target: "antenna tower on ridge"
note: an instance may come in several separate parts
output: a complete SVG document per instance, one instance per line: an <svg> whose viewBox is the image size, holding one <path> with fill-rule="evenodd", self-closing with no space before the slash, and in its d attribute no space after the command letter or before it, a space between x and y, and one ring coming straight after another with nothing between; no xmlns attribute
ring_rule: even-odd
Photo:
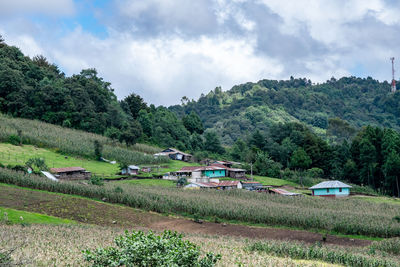
<svg viewBox="0 0 400 267"><path fill-rule="evenodd" d="M396 92L396 85L395 76L394 61L395 58L393 57L390 58L392 65L392 79L391 88L391 92Z"/></svg>

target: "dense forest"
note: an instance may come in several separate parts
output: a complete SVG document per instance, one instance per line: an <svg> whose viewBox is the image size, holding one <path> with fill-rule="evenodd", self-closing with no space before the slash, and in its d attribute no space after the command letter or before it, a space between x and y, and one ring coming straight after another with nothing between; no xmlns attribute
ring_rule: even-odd
<svg viewBox="0 0 400 267"><path fill-rule="evenodd" d="M99 77L95 69L85 69L69 78L43 56L27 57L17 48L6 44L0 35L0 112L13 116L39 120L55 124L105 135L129 146L137 142L143 142L164 147L173 147L193 153L198 160L207 157L233 160L252 165L255 174L289 178L299 177L301 183L306 183L306 177L320 177L345 180L357 184L367 185L383 193L399 195L400 147L400 119L400 93L389 94L390 86L386 81L382 83L370 78L364 79L352 77L337 80L333 78L325 83L314 85L310 80L292 78L287 81L264 80L237 86L225 93L219 87L195 101L182 97L182 104L170 107L147 105L140 96L133 93L122 100L118 100L110 83Z"/></svg>

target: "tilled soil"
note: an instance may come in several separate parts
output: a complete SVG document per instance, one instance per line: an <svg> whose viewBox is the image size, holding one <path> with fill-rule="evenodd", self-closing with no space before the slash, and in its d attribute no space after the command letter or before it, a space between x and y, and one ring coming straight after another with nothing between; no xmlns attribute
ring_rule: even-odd
<svg viewBox="0 0 400 267"><path fill-rule="evenodd" d="M259 227L255 227L235 224L213 223L209 222L197 223L188 219L163 216L157 213L147 212L132 208L120 205L115 205L83 198L66 195L31 190L7 186L0 186L0 206L45 214L62 218L71 219L79 222L107 226L116 226L125 228L146 229L150 229L158 231L167 230L173 230L185 233L212 235L221 235L234 236L255 239L294 240L309 243L321 242L322 238L321 234L306 231ZM372 241L346 238L328 235L326 244L346 246L364 246L369 245Z"/></svg>

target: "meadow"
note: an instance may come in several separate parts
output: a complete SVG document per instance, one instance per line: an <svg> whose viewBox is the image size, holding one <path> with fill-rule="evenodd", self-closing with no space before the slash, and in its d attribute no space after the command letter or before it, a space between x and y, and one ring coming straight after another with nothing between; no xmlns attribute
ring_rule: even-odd
<svg viewBox="0 0 400 267"><path fill-rule="evenodd" d="M152 154L162 151L162 149L143 144L135 144L134 146L128 147L118 142L103 136L86 132L58 126L33 120L12 118L5 115L0 114L0 142L9 142L11 136L18 136L18 131L21 131L23 143L37 146L41 148L51 148L63 154L79 156L89 158L94 158L94 141L100 142L103 146L103 157L109 160L115 160L119 162L127 162L130 164L157 164L169 162L169 159L164 157L154 158Z"/></svg>
<svg viewBox="0 0 400 267"><path fill-rule="evenodd" d="M309 230L316 230L351 235L361 235L375 237L393 237L400 236L400 222L393 218L400 215L400 206L386 203L374 203L361 200L348 198L342 199L329 199L310 197L301 197L291 198L277 195L249 192L242 190L217 191L211 190L186 190L177 188L134 186L119 187L123 190L116 190L115 184L109 183L104 186L92 186L66 182L56 183L38 176L30 176L4 169L0 169L0 182L49 191L83 196L95 199L103 199L111 203L117 203L144 210L162 213L177 214L188 216L195 216L206 219L213 218L236 222L295 228Z"/></svg>
<svg viewBox="0 0 400 267"><path fill-rule="evenodd" d="M31 224L75 224L76 222L68 219L64 219L52 216L45 215L43 214L24 211L8 208L0 207L0 222L7 224L24 224L22 225Z"/></svg>

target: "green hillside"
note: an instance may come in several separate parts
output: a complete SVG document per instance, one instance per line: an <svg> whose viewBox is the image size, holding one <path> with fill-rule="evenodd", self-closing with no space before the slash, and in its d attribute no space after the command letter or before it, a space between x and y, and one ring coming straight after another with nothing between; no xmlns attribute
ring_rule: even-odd
<svg viewBox="0 0 400 267"><path fill-rule="evenodd" d="M345 77L338 80L333 78L324 83L314 85L309 79L291 79L286 81L268 80L261 80L256 83L250 83L234 86L231 90L224 92L219 87L206 95L202 95L197 101L190 101L184 105L169 107L181 116L194 111L200 116L206 128L211 128L218 132L225 144L231 144L239 138L257 129L265 132L272 124L294 121L304 123L320 135L324 135L329 127L329 119L337 117L348 122L352 127L357 128L367 125L392 128L398 130L400 129L400 93L390 94L390 84L386 82L380 82L369 77L365 79L353 77Z"/></svg>

